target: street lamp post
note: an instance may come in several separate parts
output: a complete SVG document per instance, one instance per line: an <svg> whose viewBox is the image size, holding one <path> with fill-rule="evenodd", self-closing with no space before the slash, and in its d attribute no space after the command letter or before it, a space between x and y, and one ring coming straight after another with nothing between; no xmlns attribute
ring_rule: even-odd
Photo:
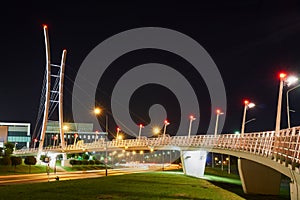
<svg viewBox="0 0 300 200"><path fill-rule="evenodd" d="M107 135L106 134L105 141L105 176L108 176L107 161L108 163L108 148L107 141L108 143L107 139Z"/></svg>
<svg viewBox="0 0 300 200"><path fill-rule="evenodd" d="M54 142L53 143L53 147L56 146L56 142L58 138L58 137L57 133L53 138Z"/></svg>
<svg viewBox="0 0 300 200"><path fill-rule="evenodd" d="M117 128L117 132L116 137L117 141L119 138L119 133L121 130L118 126Z"/></svg>
<svg viewBox="0 0 300 200"><path fill-rule="evenodd" d="M284 83L286 83L286 84L288 87L293 84L298 80L296 77L292 76L287 77L287 74L285 73L280 73L279 76L280 79L279 90L278 98L277 109L276 121L275 130L276 135L278 135L280 130L281 116L282 96Z"/></svg>
<svg viewBox="0 0 300 200"><path fill-rule="evenodd" d="M76 142L78 135L76 132L74 135L74 144L73 144L75 147L76 143Z"/></svg>
<svg viewBox="0 0 300 200"><path fill-rule="evenodd" d="M220 111L222 110L218 109L216 111L216 122L214 136L216 136L217 135L218 127L219 115L223 115L224 113Z"/></svg>
<svg viewBox="0 0 300 200"><path fill-rule="evenodd" d="M94 114L97 116L101 114L102 113L102 109L97 107L95 108L94 109ZM108 132L108 116L106 113L105 118L105 132Z"/></svg>
<svg viewBox="0 0 300 200"><path fill-rule="evenodd" d="M188 132L188 138L190 138L191 132L192 122L197 119L192 115L190 117L189 129Z"/></svg>
<svg viewBox="0 0 300 200"><path fill-rule="evenodd" d="M19 143L15 142L14 147L14 151L16 151L16 145Z"/></svg>
<svg viewBox="0 0 300 200"><path fill-rule="evenodd" d="M34 150L36 148L36 144L38 140L37 139L36 137L34 140L34 148L33 146Z"/></svg>
<svg viewBox="0 0 300 200"><path fill-rule="evenodd" d="M279 133L280 129L281 113L282 96L283 88L283 84L286 77L286 74L284 73L280 73L279 76L280 79L279 90L278 98L277 109L276 121L275 130L276 136Z"/></svg>
<svg viewBox="0 0 300 200"><path fill-rule="evenodd" d="M95 134L95 142L96 142L98 135L98 131L96 129Z"/></svg>
<svg viewBox="0 0 300 200"><path fill-rule="evenodd" d="M140 140L141 136L141 129L144 128L143 124L140 124L139 127L139 131L138 140Z"/></svg>
<svg viewBox="0 0 300 200"><path fill-rule="evenodd" d="M250 100L245 100L244 103L244 107L243 118L242 122L241 135L243 138L244 134L245 127L246 121L246 113L247 109L255 107L255 104L249 101Z"/></svg>
<svg viewBox="0 0 300 200"><path fill-rule="evenodd" d="M167 119L166 121L165 119L164 124L164 129L163 134L163 138L165 138L166 131L166 127L170 124Z"/></svg>
<svg viewBox="0 0 300 200"><path fill-rule="evenodd" d="M294 87L289 89L286 94L286 98L287 110L287 114L288 128L290 128L290 111L291 111L289 107L289 92L291 92L291 91L300 87L300 84Z"/></svg>

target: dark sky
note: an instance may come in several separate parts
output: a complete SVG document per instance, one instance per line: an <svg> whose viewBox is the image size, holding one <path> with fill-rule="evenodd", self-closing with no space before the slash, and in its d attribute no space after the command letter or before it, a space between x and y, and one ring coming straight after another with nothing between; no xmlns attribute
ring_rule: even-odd
<svg viewBox="0 0 300 200"><path fill-rule="evenodd" d="M71 106L71 94L77 70L90 51L102 41L117 33L134 28L151 26L169 28L183 33L191 37L204 47L216 64L223 78L227 95L227 114L223 132L231 133L235 130L240 129L243 109L242 99L249 98L256 103L257 107L247 113L247 119L256 118L253 122L247 124L246 131L274 130L275 124L275 119L279 81L277 75L281 70L299 75L300 69L300 3L296 1L270 1L258 0L232 1L208 1L197 4L172 2L167 3L151 2L145 3L130 1L130 3L99 3L99 1L87 1L80 3L74 2L54 4L51 0L46 3L31 3L27 1L22 3L11 3L1 10L1 69L0 90L1 94L0 105L0 121L29 122L35 127L39 104L45 67L44 42L42 24L47 24L49 28L52 58L53 63L59 64L62 49L66 48L68 52L66 67L64 113L66 121L72 121ZM293 126L300 124L300 90L295 90L290 97L291 106L297 113L291 113L291 122ZM282 127L286 127L286 109L283 105Z"/></svg>

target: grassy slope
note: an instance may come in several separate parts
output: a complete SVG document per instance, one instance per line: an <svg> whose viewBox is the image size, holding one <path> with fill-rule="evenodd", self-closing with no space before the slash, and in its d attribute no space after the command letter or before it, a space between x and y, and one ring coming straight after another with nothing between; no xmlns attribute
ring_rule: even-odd
<svg viewBox="0 0 300 200"><path fill-rule="evenodd" d="M6 186L0 188L1 199L50 199L69 199L78 200L82 199L86 200L99 199L195 199L199 200L210 199L228 199L235 200L244 199L237 195L220 188L204 180L185 176L180 174L172 173L143 173L141 174L135 174L103 177L98 179L86 179L70 181L64 181L44 183Z"/></svg>

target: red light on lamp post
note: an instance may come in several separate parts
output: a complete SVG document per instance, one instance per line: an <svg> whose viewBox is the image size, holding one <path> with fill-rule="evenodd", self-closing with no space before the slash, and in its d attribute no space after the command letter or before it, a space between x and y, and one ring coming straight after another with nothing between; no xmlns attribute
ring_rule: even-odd
<svg viewBox="0 0 300 200"><path fill-rule="evenodd" d="M279 77L281 80L286 78L287 76L287 74L282 72L280 74L279 72Z"/></svg>

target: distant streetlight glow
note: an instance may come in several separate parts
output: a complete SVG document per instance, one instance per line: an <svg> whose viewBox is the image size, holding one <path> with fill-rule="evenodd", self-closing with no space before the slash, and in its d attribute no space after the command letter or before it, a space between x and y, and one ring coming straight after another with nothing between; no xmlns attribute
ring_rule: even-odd
<svg viewBox="0 0 300 200"><path fill-rule="evenodd" d="M156 136L157 135L160 133L160 128L158 127L153 127L153 132Z"/></svg>
<svg viewBox="0 0 300 200"><path fill-rule="evenodd" d="M291 76L287 77L288 78L284 81L286 82L288 87L292 85L298 81L298 78L295 76Z"/></svg>
<svg viewBox="0 0 300 200"><path fill-rule="evenodd" d="M99 115L101 113L101 109L97 107L94 109L94 114L97 115Z"/></svg>
<svg viewBox="0 0 300 200"><path fill-rule="evenodd" d="M63 130L67 131L68 129L69 131L69 126L68 125L64 125L63 128Z"/></svg>

